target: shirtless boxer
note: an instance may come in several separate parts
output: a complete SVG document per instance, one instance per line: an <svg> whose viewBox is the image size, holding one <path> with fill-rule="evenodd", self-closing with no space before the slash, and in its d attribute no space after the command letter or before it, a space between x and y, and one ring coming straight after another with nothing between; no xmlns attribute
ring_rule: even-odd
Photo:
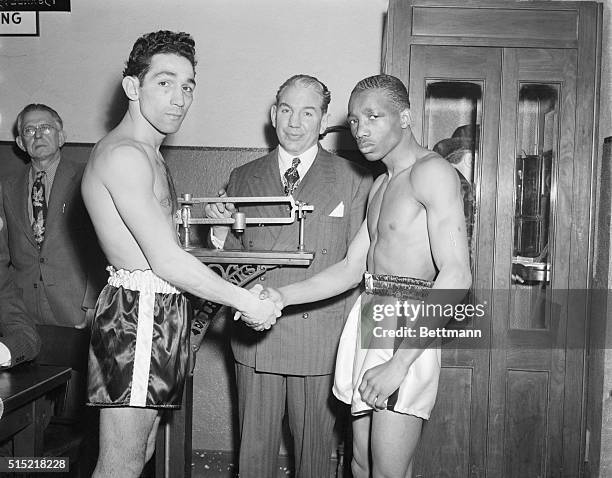
<svg viewBox="0 0 612 478"><path fill-rule="evenodd" d="M254 327L270 327L279 313L272 302L259 300L247 291L226 282L195 258L180 248L173 223L174 193L167 167L159 149L166 135L178 130L192 102L195 85L194 40L186 33L160 31L145 35L136 41L124 71L122 85L129 102L128 109L120 124L95 145L83 176L82 194L101 245L111 266L109 279L98 300L92 331L89 365L89 405L100 407L100 453L93 477L138 477L153 452L161 410L180 406L189 353L189 328L186 299L181 291L236 308L244 313Z"/></svg>
<svg viewBox="0 0 612 478"><path fill-rule="evenodd" d="M365 275L366 292L355 305L346 323L338 351L334 389L335 396L353 406L353 477L411 477L412 462L424 418L428 419L436 397L440 365L440 349L431 345L432 337L407 337L398 345L387 348L361 347L362 327L372 320L372 315L366 316L366 303L389 303L392 295L398 300L417 301L427 294L426 302L460 301L471 285L467 240L459 178L452 166L437 154L419 145L412 133L408 94L400 79L387 75L378 75L361 80L350 94L348 118L351 131L362 154L370 161L382 160L388 173L377 177L370 193L367 217L351 244L345 259L307 280L282 287L278 291L268 289L259 294L261 298L271 297L281 306L315 301L336 295L358 284ZM444 326L450 318L418 316L410 326L414 329L424 326L431 330Z"/></svg>

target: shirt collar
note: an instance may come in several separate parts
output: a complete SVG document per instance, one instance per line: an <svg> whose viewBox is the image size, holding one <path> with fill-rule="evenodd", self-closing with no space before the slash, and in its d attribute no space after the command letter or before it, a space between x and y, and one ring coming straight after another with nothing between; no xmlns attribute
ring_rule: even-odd
<svg viewBox="0 0 612 478"><path fill-rule="evenodd" d="M282 175L287 169L291 167L294 158L299 157L300 161L300 165L298 167L298 172L300 173L300 177L303 177L313 164L318 152L318 142L311 147L299 155L293 155L288 152L280 145L278 147L278 154L279 168Z"/></svg>
<svg viewBox="0 0 612 478"><path fill-rule="evenodd" d="M49 164L46 169L39 168L37 164L33 161L31 163L32 176L35 177L38 172L43 171L47 172L54 171L56 170L58 165L61 158L58 154L57 158L53 159Z"/></svg>

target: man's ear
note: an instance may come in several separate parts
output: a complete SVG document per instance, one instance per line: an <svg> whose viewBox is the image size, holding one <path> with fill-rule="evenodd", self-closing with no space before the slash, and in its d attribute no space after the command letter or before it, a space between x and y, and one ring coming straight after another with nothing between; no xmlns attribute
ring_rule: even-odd
<svg viewBox="0 0 612 478"><path fill-rule="evenodd" d="M270 110L270 114L272 125L275 129L276 127L276 117L277 107L275 103L271 108Z"/></svg>
<svg viewBox="0 0 612 478"><path fill-rule="evenodd" d="M402 128L402 129L406 129L407 127L411 127L412 123L412 119L411 110L408 108L404 108L400 113L400 124Z"/></svg>
<svg viewBox="0 0 612 478"><path fill-rule="evenodd" d="M139 99L139 91L140 83L137 77L131 76L125 76L122 81L122 86L125 93L127 97L130 101L135 101Z"/></svg>
<svg viewBox="0 0 612 478"><path fill-rule="evenodd" d="M63 129L62 129L58 131L59 142L59 146L60 148L65 144L66 140L66 135Z"/></svg>
<svg viewBox="0 0 612 478"><path fill-rule="evenodd" d="M328 113L326 113L322 115L322 116L319 135L320 134L323 134L327 128L329 120L330 114Z"/></svg>
<svg viewBox="0 0 612 478"><path fill-rule="evenodd" d="M16 143L21 150L25 152L26 150L26 149L21 136L17 136L16 139Z"/></svg>

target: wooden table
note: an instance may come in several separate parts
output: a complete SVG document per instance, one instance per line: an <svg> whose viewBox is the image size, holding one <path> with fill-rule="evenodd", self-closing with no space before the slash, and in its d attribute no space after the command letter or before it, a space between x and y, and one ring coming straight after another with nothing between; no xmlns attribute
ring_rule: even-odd
<svg viewBox="0 0 612 478"><path fill-rule="evenodd" d="M49 407L44 405L44 397L50 392L61 387L65 387L71 376L71 371L70 367L40 365L36 364L24 364L0 373L0 398L3 403L4 409L0 422L0 441L12 438L14 443L14 456L40 457L43 453L43 437L44 427L48 420Z"/></svg>

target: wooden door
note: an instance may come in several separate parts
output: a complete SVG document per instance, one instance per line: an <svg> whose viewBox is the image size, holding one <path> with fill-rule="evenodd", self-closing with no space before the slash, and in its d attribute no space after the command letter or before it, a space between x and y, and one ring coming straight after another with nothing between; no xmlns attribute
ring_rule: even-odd
<svg viewBox="0 0 612 478"><path fill-rule="evenodd" d="M410 93L414 116L413 131L422 144L446 157L462 173L475 289L469 300L486 305L487 315L468 325L480 329L485 337L471 349L457 348L453 342L445 343L438 399L430 421L426 424L416 460L415 477L534 477L579 475L583 389L584 343L587 317L574 317L568 322L568 302L586 299L570 289L571 264L580 261L571 254L570 223L573 209L580 209L589 192L582 195L574 190L575 177L585 176L590 162L574 160L577 58L575 50L415 45L410 48Z"/></svg>
<svg viewBox="0 0 612 478"><path fill-rule="evenodd" d="M490 379L490 399L487 470L490 476L526 477L579 476L579 462L583 381L584 342L567 342L585 335L587 317L574 316L568 321L568 305L570 301L583 301L580 291L570 290L571 264L580 258L571 256L571 221L575 198L573 191L574 176L589 166L587 161L575 160L574 151L577 58L575 50L505 48L502 52L502 73L500 138L498 164L498 185L496 197L496 224L492 314L493 340ZM589 191L584 191L583 197L588 199Z"/></svg>
<svg viewBox="0 0 612 478"><path fill-rule="evenodd" d="M470 239L470 252L473 276L474 292L469 301L490 304L493 275L493 244L489 239L495 235L495 198L499 118L499 94L501 86L501 50L496 48L431 46L413 45L410 52L410 96L414 120L412 127L416 138L425 146L438 152L458 169L463 186L466 217ZM414 477L468 477L479 476L486 466L489 369L492 320L488 316L466 325L482 330L483 341L474 344L474 348L456 347L453 341L443 346L441 379L437 400L430 420L425 424L421 443L417 454Z"/></svg>

